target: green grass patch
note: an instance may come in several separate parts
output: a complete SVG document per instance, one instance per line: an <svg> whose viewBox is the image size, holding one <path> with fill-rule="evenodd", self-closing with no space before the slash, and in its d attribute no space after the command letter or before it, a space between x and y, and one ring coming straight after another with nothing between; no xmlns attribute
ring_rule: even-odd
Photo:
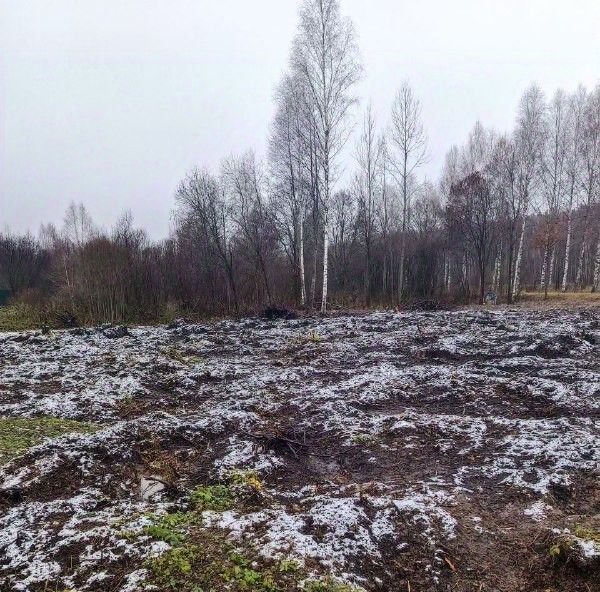
<svg viewBox="0 0 600 592"><path fill-rule="evenodd" d="M230 485L210 485L196 488L189 497L189 506L187 510L168 514L148 516L152 522L144 528L144 534L154 539L168 543L171 548L159 555L148 559L146 565L150 573L146 584L164 592L353 592L360 590L329 577L321 579L309 578L307 571L296 561L290 558L272 562L261 557L256 547L250 542L232 542L223 530L204 527L202 512L207 510L222 512L239 506L242 502L236 491L240 486L234 483ZM244 473L243 485L253 488L253 475Z"/></svg>
<svg viewBox="0 0 600 592"><path fill-rule="evenodd" d="M234 494L227 485L210 485L206 486L200 486L193 491L190 496L190 501L194 509L199 512L208 511L222 512L229 509L233 506L235 499Z"/></svg>
<svg viewBox="0 0 600 592"><path fill-rule="evenodd" d="M0 331L21 331L39 328L41 324L41 320L38 312L30 306L19 303L0 306Z"/></svg>
<svg viewBox="0 0 600 592"><path fill-rule="evenodd" d="M584 526L579 525L574 528L574 534L579 538L585 540L592 541L596 547L600 548L600 529Z"/></svg>
<svg viewBox="0 0 600 592"><path fill-rule="evenodd" d="M358 445L363 445L367 446L376 443L377 440L375 436L376 435L364 433L354 433L351 438L352 442Z"/></svg>
<svg viewBox="0 0 600 592"><path fill-rule="evenodd" d="M235 545L221 532L205 529L196 525L184 539L179 541L169 550L157 557L152 558L146 563L152 575L148 583L165 592L303 592L354 592L359 589L338 582L331 578L306 582L307 574L295 561L287 559L280 561L267 561L259 557L257 550L247 543Z"/></svg>
<svg viewBox="0 0 600 592"><path fill-rule="evenodd" d="M95 424L81 422L53 417L44 416L42 417L24 418L0 417L0 464L4 464L25 450L39 443L46 438L57 437L69 433L90 433L98 429Z"/></svg>
<svg viewBox="0 0 600 592"><path fill-rule="evenodd" d="M585 541L593 544L596 550L600 552L600 530L586 525L575 525L570 532L568 531L558 535L552 540L548 550L549 557L553 560L560 563L565 563L574 558L576 559L581 550L580 543Z"/></svg>

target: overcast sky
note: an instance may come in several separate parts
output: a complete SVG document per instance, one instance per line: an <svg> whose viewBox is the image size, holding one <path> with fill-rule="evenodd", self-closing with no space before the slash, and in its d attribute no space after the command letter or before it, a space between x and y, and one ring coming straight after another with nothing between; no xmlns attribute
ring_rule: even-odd
<svg viewBox="0 0 600 592"><path fill-rule="evenodd" d="M297 0L0 0L0 228L37 231L42 221L60 224L69 201L83 202L100 225L109 226L123 210L132 210L135 220L158 239L168 233L174 191L183 174L194 165L216 167L223 156L253 148L263 156L273 109L273 90L287 64L289 46L297 25ZM502 131L511 128L520 94L534 80L549 94L558 86L572 91L580 82L591 88L600 80L600 0L341 0L343 12L354 20L366 74L358 90L363 105L371 97L381 123L387 120L393 95L405 78L422 100L424 121L430 140L431 159L423 173L436 180L447 148L463 141L477 119Z"/></svg>

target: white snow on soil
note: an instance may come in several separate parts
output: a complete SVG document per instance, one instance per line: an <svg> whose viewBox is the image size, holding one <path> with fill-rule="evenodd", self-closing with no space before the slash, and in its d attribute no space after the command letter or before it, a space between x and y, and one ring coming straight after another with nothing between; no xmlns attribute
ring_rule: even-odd
<svg viewBox="0 0 600 592"><path fill-rule="evenodd" d="M232 469L255 470L264 482L263 509L246 513L237 509L203 515L206 525L220 528L234 540L252 540L265 557L308 559L344 579L372 588L364 567L370 562L383 574L391 556L420 551L424 568L435 582L441 573L444 550L464 532L484 532L486 521L456 510L472 498L501 500L503 495L523 496L521 518L532 522L548 520L547 496L556 487L567 487L579 476L592 474L600 468L600 328L595 311L531 311L518 310L390 313L277 321L250 319L201 325L180 322L171 326L134 328L126 338L110 339L101 329L0 335L0 415L27 417L46 415L97 422L98 432L46 440L0 469L0 547L0 587L26 592L47 581L52 589L98 590L115 584L112 566L130 565L119 588L124 592L138 592L147 576L143 558L166 549L142 534L145 514L177 506L176 495L162 490L144 500L139 484L160 470L146 459L157 450L183 455L176 490L183 493L199 485L197 474L215 482ZM597 548L582 540L582 553L597 554ZM64 558L75 554L73 570Z"/></svg>

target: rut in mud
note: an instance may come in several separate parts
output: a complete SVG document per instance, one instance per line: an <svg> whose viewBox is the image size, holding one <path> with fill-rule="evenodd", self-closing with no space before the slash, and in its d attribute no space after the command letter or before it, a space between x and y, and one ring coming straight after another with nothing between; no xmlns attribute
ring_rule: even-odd
<svg viewBox="0 0 600 592"><path fill-rule="evenodd" d="M170 589L154 573L158 560L178 544L148 527L156 517L185 510L191 492L219 484L241 493L239 503L204 505L187 537L203 537L202 531L219 534L228 545L252 547L254 565L298 565L305 579L331 577L364 590L474 590L600 590L600 310L574 309L383 313L288 320L249 319L201 325L181 321L165 327L128 329L81 329L44 335L29 333L0 335L0 415L9 419L56 418L69 421L66 435L46 439L5 459L0 472L0 590L117 590ZM248 589L270 589L264 582Z"/></svg>

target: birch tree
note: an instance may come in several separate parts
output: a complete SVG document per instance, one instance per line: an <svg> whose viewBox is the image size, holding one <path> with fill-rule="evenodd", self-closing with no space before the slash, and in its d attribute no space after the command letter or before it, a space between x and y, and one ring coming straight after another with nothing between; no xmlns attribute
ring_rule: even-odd
<svg viewBox="0 0 600 592"><path fill-rule="evenodd" d="M439 183L439 190L441 195L446 201L450 199L453 185L459 181L460 177L459 167L460 157L458 146L453 146L446 154L444 163ZM445 256L445 270L444 287L447 294L451 292L453 275L452 255L455 245L450 241L450 234L448 231ZM461 258L461 270L462 268L462 257ZM462 250L459 254L462 256ZM463 276L463 284L465 279Z"/></svg>
<svg viewBox="0 0 600 592"><path fill-rule="evenodd" d="M390 242L390 238L392 223L394 212L394 192L389 182L389 156L388 143L385 135L382 135L380 145L381 152L380 157L380 172L381 194L379 207L376 212L380 230L383 253L381 285L384 298L388 298L389 287L391 283L390 277L391 275L390 270L393 266L393 253Z"/></svg>
<svg viewBox="0 0 600 592"><path fill-rule="evenodd" d="M539 171L544 139L544 125L546 108L544 96L539 87L533 85L524 94L519 104L516 127L514 137L517 170L516 179L518 195L517 208L520 212L522 220L514 271L510 300L514 299L519 295L521 287L521 276L527 217L531 206L532 194L535 189Z"/></svg>
<svg viewBox="0 0 600 592"><path fill-rule="evenodd" d="M585 89L580 86L576 93L569 99L566 150L566 189L568 193L567 200L567 231L564 262L561 286L562 293L567 291L573 228L573 208L579 194L582 172L582 152L581 148L584 117L587 98Z"/></svg>
<svg viewBox="0 0 600 592"><path fill-rule="evenodd" d="M361 74L361 67L358 61L358 48L352 22L341 16L339 0L304 0L300 12L299 30L293 45L292 58L292 70L304 81L309 99L315 114L315 134L323 232L323 278L321 310L324 314L327 310L329 249L329 212L330 202L336 179L336 160L348 137L347 117L351 107L357 101L351 92Z"/></svg>
<svg viewBox="0 0 600 592"><path fill-rule="evenodd" d="M595 202L600 200L600 84L588 96L585 108L581 144L582 176L581 180L582 190L585 197L583 231L578 259L576 275L576 285L581 289L583 282L583 273L584 261L590 238L590 233L593 229ZM594 278L591 282L594 286Z"/></svg>
<svg viewBox="0 0 600 592"><path fill-rule="evenodd" d="M555 257L556 236L555 235L559 212L564 196L566 185L567 123L568 108L566 94L559 89L554 96L548 111L545 144L542 161L542 199L545 228L543 260L541 274L541 289L547 299L548 289L553 277Z"/></svg>

